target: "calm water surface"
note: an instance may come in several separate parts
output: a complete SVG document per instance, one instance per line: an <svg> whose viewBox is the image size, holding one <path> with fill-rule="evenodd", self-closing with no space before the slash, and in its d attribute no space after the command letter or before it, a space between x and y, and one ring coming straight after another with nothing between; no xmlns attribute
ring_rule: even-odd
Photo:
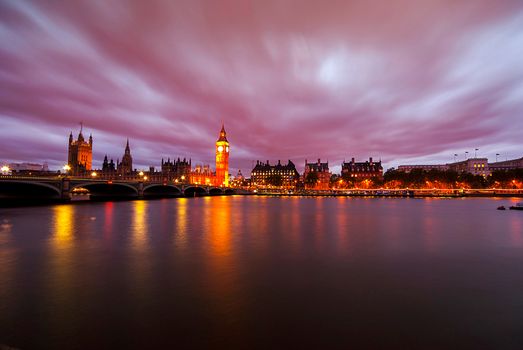
<svg viewBox="0 0 523 350"><path fill-rule="evenodd" d="M510 205L511 199L394 199L238 197L234 196L146 201L115 202L23 208L0 209L0 344L23 349L186 348L304 348L523 349L523 212L494 210L499 205Z"/></svg>

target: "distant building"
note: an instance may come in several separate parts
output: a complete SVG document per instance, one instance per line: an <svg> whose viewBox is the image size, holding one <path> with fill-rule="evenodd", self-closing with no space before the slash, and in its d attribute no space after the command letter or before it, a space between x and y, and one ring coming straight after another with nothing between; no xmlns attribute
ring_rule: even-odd
<svg viewBox="0 0 523 350"><path fill-rule="evenodd" d="M491 163L489 163L489 170L490 172L497 171L504 171L518 169L523 169L523 156L522 158L503 161Z"/></svg>
<svg viewBox="0 0 523 350"><path fill-rule="evenodd" d="M10 169L12 172L29 171L48 171L48 168L47 163L41 164L31 163L27 163L23 162L25 163L11 163L8 165Z"/></svg>
<svg viewBox="0 0 523 350"><path fill-rule="evenodd" d="M240 169L239 169L236 175L230 182L231 186L236 187L242 186L246 186L246 180L243 175Z"/></svg>
<svg viewBox="0 0 523 350"><path fill-rule="evenodd" d="M167 161L161 160L161 172L163 176L166 180L174 180L178 179L179 181L182 177L189 179L191 171L191 162L190 158L187 162L186 157L182 160L179 158L176 160L171 161L169 157Z"/></svg>
<svg viewBox="0 0 523 350"><path fill-rule="evenodd" d="M488 158L470 158L463 161L451 163L447 164L449 169L450 170L455 171L459 173L468 173L476 175L486 176L490 174L488 162Z"/></svg>
<svg viewBox="0 0 523 350"><path fill-rule="evenodd" d="M196 165L194 169L190 174L189 182L193 184L210 185L216 185L217 180L216 179L216 173L212 172L209 165Z"/></svg>
<svg viewBox="0 0 523 350"><path fill-rule="evenodd" d="M241 171L241 169L238 169L237 175L236 176L236 180L243 181L244 179L244 177Z"/></svg>
<svg viewBox="0 0 523 350"><path fill-rule="evenodd" d="M342 177L347 178L353 181L368 180L383 180L383 168L381 162L382 161L374 162L371 156L368 161L362 162L355 162L355 158L352 158L350 162L343 162L341 167L341 171Z"/></svg>
<svg viewBox="0 0 523 350"><path fill-rule="evenodd" d="M460 173L464 173L464 172L476 175L486 176L490 174L488 160L487 158L469 158L469 159L462 161L451 163L444 164L424 165L400 165L398 168L399 171L402 171L407 173L413 171L411 170L420 169L426 171L435 170L444 171L451 170Z"/></svg>
<svg viewBox="0 0 523 350"><path fill-rule="evenodd" d="M103 163L101 172L103 176L114 176L116 173L116 165L112 158L109 162L107 155L105 155Z"/></svg>
<svg viewBox="0 0 523 350"><path fill-rule="evenodd" d="M48 166L47 161L42 164L23 162L25 163L12 163L8 164L9 174L21 175L40 176L46 176L51 175L57 173L50 172Z"/></svg>
<svg viewBox="0 0 523 350"><path fill-rule="evenodd" d="M445 171L449 169L449 166L446 164L435 164L433 165L400 165L397 170L400 171L407 173L412 172L410 171L418 169L426 171L434 170Z"/></svg>
<svg viewBox="0 0 523 350"><path fill-rule="evenodd" d="M257 161L256 165L251 172L251 184L255 186L267 186L272 184L281 180L281 187L295 187L295 182L299 179L299 175L293 162L290 159L286 165L282 165L280 161L278 161L277 165L270 165L268 161L265 163Z"/></svg>
<svg viewBox="0 0 523 350"><path fill-rule="evenodd" d="M82 131L83 127L81 127L77 140L74 140L71 132L69 137L68 152L68 164L70 168L70 174L75 175L85 174L86 172L91 170L92 164L92 148L93 142L92 135L90 135L89 140L85 141Z"/></svg>
<svg viewBox="0 0 523 350"><path fill-rule="evenodd" d="M132 163L133 162L130 150L129 142L128 138L127 141L123 157L122 158L121 162L117 162L117 171L119 175L128 176L133 174L133 170Z"/></svg>
<svg viewBox="0 0 523 350"><path fill-rule="evenodd" d="M329 170L328 162L322 163L319 158L318 161L313 163L307 163L307 160L305 160L305 164L303 177L306 188L313 189L329 189L330 179L332 174ZM308 174L314 174L314 178L316 179L315 183L311 183L307 180L311 175Z"/></svg>

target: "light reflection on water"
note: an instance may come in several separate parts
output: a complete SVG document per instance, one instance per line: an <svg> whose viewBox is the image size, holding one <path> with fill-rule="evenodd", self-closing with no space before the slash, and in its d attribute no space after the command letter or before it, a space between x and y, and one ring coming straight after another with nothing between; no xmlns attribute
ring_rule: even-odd
<svg viewBox="0 0 523 350"><path fill-rule="evenodd" d="M0 279L2 276L8 281L12 279L15 272L14 268L15 264L14 259L15 253L13 248L9 247L9 243L13 238L11 237L12 233L12 224L10 219L0 217ZM10 287L9 282L3 283L2 284L0 280L0 300L7 298L7 293ZM2 313L2 309L0 307L0 313Z"/></svg>
<svg viewBox="0 0 523 350"><path fill-rule="evenodd" d="M131 217L133 222L132 225L132 231L131 236L132 238L131 245L133 249L140 253L143 253L146 247L149 233L148 230L148 215L147 210L149 202L145 201L132 201L134 211Z"/></svg>
<svg viewBox="0 0 523 350"><path fill-rule="evenodd" d="M523 212L494 210L500 204L509 205L515 200L467 199L463 200L338 198L302 198L238 197L234 196L68 205L32 208L2 209L0 213L0 344L32 349L43 342L55 348L69 348L79 344L95 349L108 342L115 348L146 348L161 344L184 347L236 347L240 344L254 344L263 349L275 344L294 348L298 343L320 348L365 344L377 348L399 345L398 339L406 339L419 348L429 345L468 347L475 344L475 334L482 334L482 344L488 347L508 348L522 340L519 331L523 323L521 267L523 263ZM440 329L453 329L451 333L441 333Z"/></svg>
<svg viewBox="0 0 523 350"><path fill-rule="evenodd" d="M188 238L188 227L189 223L188 208L188 198L179 198L176 204L178 206L168 213L174 217L175 217L175 224L173 228L174 240L175 244L179 249L183 251L187 248Z"/></svg>

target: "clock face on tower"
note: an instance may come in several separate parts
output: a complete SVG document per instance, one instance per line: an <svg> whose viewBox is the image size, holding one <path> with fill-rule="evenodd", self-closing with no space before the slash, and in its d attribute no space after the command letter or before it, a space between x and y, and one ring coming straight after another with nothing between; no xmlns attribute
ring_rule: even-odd
<svg viewBox="0 0 523 350"><path fill-rule="evenodd" d="M223 152L223 146L219 145L221 146L218 146L218 152Z"/></svg>
<svg viewBox="0 0 523 350"><path fill-rule="evenodd" d="M226 147L226 151L228 154L229 150L229 147L227 145Z"/></svg>

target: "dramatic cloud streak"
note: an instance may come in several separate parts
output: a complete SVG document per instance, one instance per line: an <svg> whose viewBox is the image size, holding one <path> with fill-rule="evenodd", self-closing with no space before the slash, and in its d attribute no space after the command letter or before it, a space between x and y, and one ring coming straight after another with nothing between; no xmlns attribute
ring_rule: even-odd
<svg viewBox="0 0 523 350"><path fill-rule="evenodd" d="M492 157L497 153L511 157L522 157L523 101L523 3L519 1L341 1L322 2L294 1L113 1L29 2L10 0L0 2L0 161L46 161L55 166L65 161L67 134L82 121L94 137L94 165L98 166L106 153L115 158L120 157L127 137L131 139L132 150L137 166L157 165L161 157L186 156L205 163L213 162L213 146L222 121L226 124L232 146L231 167L250 171L252 159L292 159L299 165L306 159L327 158L334 167L345 158L382 158L389 167L404 162L450 161L453 154L480 147L480 155Z"/></svg>

